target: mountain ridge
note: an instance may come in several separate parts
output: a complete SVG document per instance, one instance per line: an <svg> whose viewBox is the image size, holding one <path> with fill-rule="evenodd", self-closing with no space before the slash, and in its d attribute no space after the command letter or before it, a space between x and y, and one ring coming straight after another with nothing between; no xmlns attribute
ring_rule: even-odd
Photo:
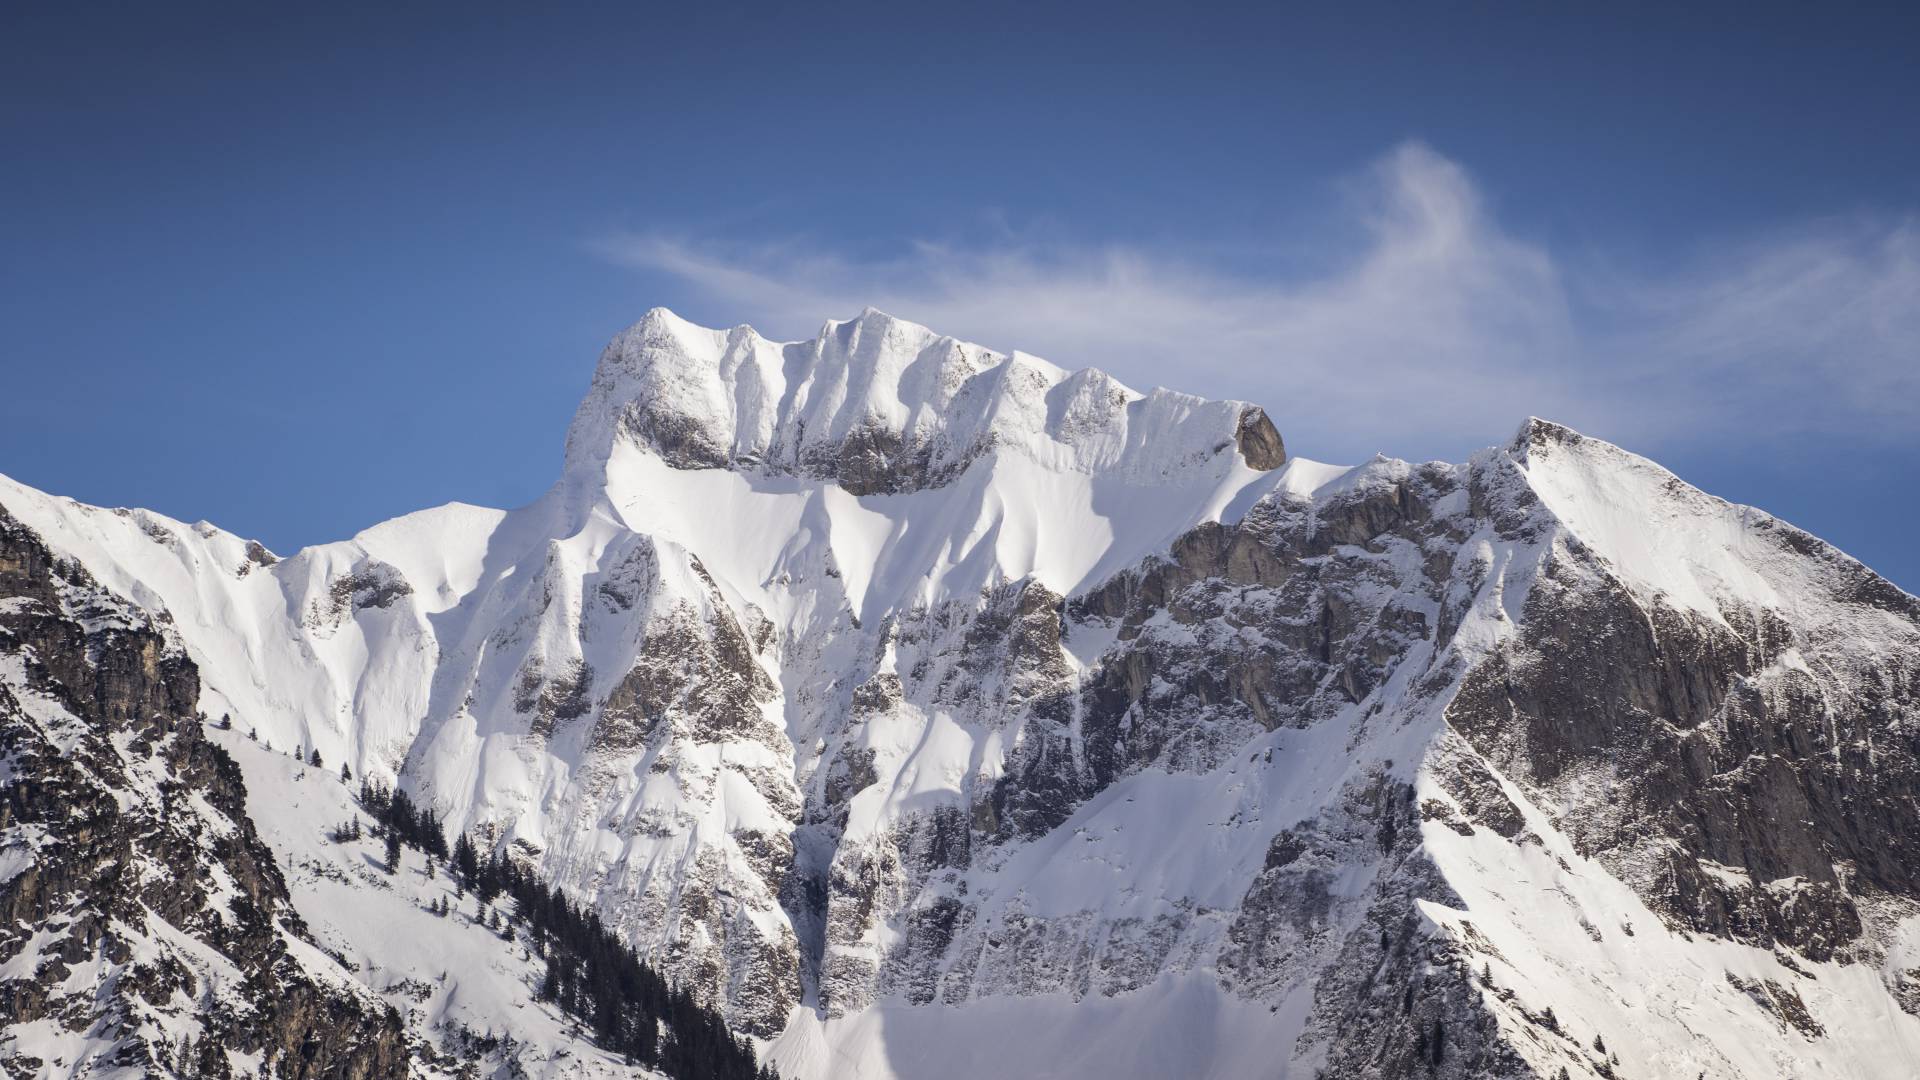
<svg viewBox="0 0 1920 1080"><path fill-rule="evenodd" d="M1119 384L961 343L871 310L798 344L695 327L658 308L608 346L571 428L560 482L535 504L504 512L450 503L277 559L240 538L136 511L97 511L4 483L0 501L57 549L173 626L203 672L208 708L407 790L458 828L523 855L762 1044L787 1075L960 1076L1007 1068L1110 1075L1477 1076L1738 1076L1820 1069L1892 1077L1920 1054L1920 808L1916 807L1920 602L1801 529L1695 490L1656 464L1538 417L1464 463L1376 460L1348 469L1288 456L1263 410Z"/></svg>
<svg viewBox="0 0 1920 1080"><path fill-rule="evenodd" d="M1262 409L1237 401L1214 402L1160 388L1141 394L1093 367L1070 372L1025 353L996 353L869 308L853 320L828 321L815 339L773 343L745 325L724 332L695 326L661 307L612 340L566 438L569 474L605 461L611 441L623 435L645 442L670 463L686 468L727 467L832 480L854 495L891 494L944 485L981 454L1003 447L1029 454L1048 467L1168 469L1235 445L1256 469L1274 469L1285 461L1284 445ZM1180 454L1171 460L1135 461L1149 441Z"/></svg>

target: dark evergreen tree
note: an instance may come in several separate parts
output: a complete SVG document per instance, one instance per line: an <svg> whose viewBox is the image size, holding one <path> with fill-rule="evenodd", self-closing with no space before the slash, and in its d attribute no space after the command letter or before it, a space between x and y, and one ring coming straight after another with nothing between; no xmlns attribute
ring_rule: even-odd
<svg viewBox="0 0 1920 1080"><path fill-rule="evenodd" d="M457 875L460 879L470 881L477 877L479 870L479 863L476 847L468 836L463 833L455 843L452 856Z"/></svg>

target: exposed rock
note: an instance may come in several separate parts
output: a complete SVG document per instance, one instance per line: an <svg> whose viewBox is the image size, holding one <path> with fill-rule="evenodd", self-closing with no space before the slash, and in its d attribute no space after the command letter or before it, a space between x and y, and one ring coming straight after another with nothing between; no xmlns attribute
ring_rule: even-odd
<svg viewBox="0 0 1920 1080"><path fill-rule="evenodd" d="M0 799L0 830L12 873L0 887L0 954L15 974L0 985L0 1020L15 1037L38 1021L84 1035L92 1068L127 1067L151 1075L231 1076L240 1055L256 1055L285 1076L354 1080L406 1076L408 1056L398 1017L379 999L350 991L288 950L306 937L281 875L245 812L245 787L233 760L203 737L196 711L199 681L193 664L134 609L103 591L84 572L55 558L33 533L0 508L0 747L9 763ZM46 1067L0 1041L9 1071ZM186 1025L196 1033L189 1059L168 1033L168 1025Z"/></svg>
<svg viewBox="0 0 1920 1080"><path fill-rule="evenodd" d="M1239 452L1250 468L1265 470L1276 469L1284 465L1287 457L1283 440L1265 411L1257 407L1249 407L1240 416L1236 436Z"/></svg>

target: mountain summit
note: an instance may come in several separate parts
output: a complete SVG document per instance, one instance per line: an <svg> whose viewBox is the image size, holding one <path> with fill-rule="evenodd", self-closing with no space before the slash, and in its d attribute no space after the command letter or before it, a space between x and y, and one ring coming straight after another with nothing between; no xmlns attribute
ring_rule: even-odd
<svg viewBox="0 0 1920 1080"><path fill-rule="evenodd" d="M1262 410L1242 403L1206 401L1162 389L1143 395L1092 368L1070 374L1032 355L995 353L869 308L853 320L828 322L814 340L771 343L746 326L723 332L697 327L658 307L608 345L568 437L569 470L591 469L607 460L619 439L633 440L678 468L725 468L830 481L853 495L894 494L944 486L986 454L1017 453L1048 469L1167 476L1202 465L1232 447L1253 469L1273 469L1285 462L1284 446Z"/></svg>
<svg viewBox="0 0 1920 1080"><path fill-rule="evenodd" d="M0 506L64 574L137 613L198 672L200 711L395 788L492 854L542 876L757 1043L785 1076L1604 1077L1909 1076L1920 1050L1920 603L1840 552L1763 512L1707 496L1646 459L1540 419L1463 463L1376 460L1348 469L1290 456L1266 413L992 352L871 310L796 344L696 326L657 308L607 346L568 434L561 482L535 504L507 512L452 504L280 559L216 528L90 507L0 482ZM549 1016L520 966L463 967L424 999L473 1030ZM348 952L366 935L317 870L289 903ZM257 797L246 804L283 860L328 867L297 813ZM428 1044L451 1045L406 1006L414 973L371 982ZM564 1065L554 1022L494 1059ZM1 676L28 693L27 638L12 636ZM31 836L12 825L8 858L45 869ZM240 738L234 753L265 784L286 781Z"/></svg>

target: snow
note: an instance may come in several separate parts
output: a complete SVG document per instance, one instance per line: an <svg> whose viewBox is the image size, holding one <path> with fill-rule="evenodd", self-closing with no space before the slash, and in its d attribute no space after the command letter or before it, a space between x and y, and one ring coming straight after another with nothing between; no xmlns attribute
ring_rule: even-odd
<svg viewBox="0 0 1920 1080"><path fill-rule="evenodd" d="M1526 471L1534 491L1575 536L1602 553L1622 576L1642 593L1723 622L1719 601L1731 595L1761 606L1780 606L1784 598L1758 566L1763 552L1750 527L1755 512L1691 490L1665 469L1609 445L1587 439L1574 448L1553 440L1535 444L1526 454Z"/></svg>
<svg viewBox="0 0 1920 1080"><path fill-rule="evenodd" d="M1072 373L1029 355L996 353L870 309L851 321L829 321L816 339L772 344L745 327L726 332L696 327L663 309L655 309L609 345L568 435L567 474L585 485L597 482L613 447L630 440L634 420L667 414L675 420L676 437L774 474L806 465L816 450L833 448L861 429L876 426L932 448L936 466L956 467L987 446L1021 454L1050 469L1103 472L1143 479L1185 471L1230 444L1244 404L1209 401L1159 389L1143 395L1094 370Z"/></svg>
<svg viewBox="0 0 1920 1080"><path fill-rule="evenodd" d="M384 872L384 845L368 831L360 842L335 843L329 835L333 828L356 817L370 823L335 770L311 767L229 731L210 733L240 763L248 785L248 811L286 877L293 903L321 948L343 956L354 980L397 1007L413 1035L461 1059L472 1056L453 1032L462 1029L476 1036L510 1036L517 1045L514 1057L529 1080L648 1075L598 1050L559 1009L536 1000L545 962L530 954L525 937L509 942L475 922L476 899L459 896L444 868L429 880L423 853L407 848L397 875ZM289 944L309 970L342 974L327 953L295 941ZM433 915L428 906L443 900L453 908L450 916ZM441 1074L422 1069L422 1078Z"/></svg>
<svg viewBox="0 0 1920 1080"><path fill-rule="evenodd" d="M1118 1077L1190 1077L1196 1080L1233 1080L1253 1076L1284 1076L1285 1064L1274 1059L1276 1017L1264 1006L1222 994L1210 975L1168 976L1123 997L1074 999L1060 994L982 999L954 1006L918 1007L890 1000L854 1015L823 1021L810 1011L796 1009L787 1032L767 1058L784 1076L827 1077L843 1080L971 1080L987 1076Z"/></svg>
<svg viewBox="0 0 1920 1080"><path fill-rule="evenodd" d="M1793 960L1791 966L1772 953L1722 940L1676 933L1601 864L1585 859L1531 808L1524 810L1541 843L1515 845L1483 830L1466 837L1444 829L1429 830L1425 842L1462 896L1460 909L1426 905L1435 924L1457 930L1468 923L1493 946L1486 957L1496 987L1513 989L1535 1013L1549 1006L1576 1042L1589 1045L1597 1034L1621 1060L1621 1074L1638 1077L1726 1080L1763 1076L1898 1077L1920 1075L1920 1019L1897 1009L1871 965ZM1748 981L1769 980L1797 991L1826 1036L1812 1040L1782 1029L1726 978L1729 972Z"/></svg>
<svg viewBox="0 0 1920 1080"><path fill-rule="evenodd" d="M891 611L977 594L985 587L1031 575L1060 594L1073 595L1158 552L1197 523L1222 519L1246 491L1274 481L1240 464L1220 465L1196 482L1141 483L1099 474L1047 469L1020 455L991 455L944 489L854 497L830 482L750 476L727 470L677 470L636 444L616 446L607 467L606 502L626 526L695 550L709 569L771 614L796 612L803 586L818 586L825 565L838 568L849 605L864 623ZM1287 478L1335 470L1296 460L1280 471Z"/></svg>
<svg viewBox="0 0 1920 1080"><path fill-rule="evenodd" d="M1029 914L1058 917L1096 910L1107 918L1152 917L1170 897L1186 897L1204 908L1235 909L1265 855L1275 824L1299 821L1333 800L1342 785L1373 764L1348 752L1353 730L1338 724L1302 730L1278 730L1245 747L1233 764L1209 774L1175 773L1151 769L1128 775L1086 802L1057 830L1015 852L1003 867L975 874L969 891L986 893L1002 904L1015 898Z"/></svg>

